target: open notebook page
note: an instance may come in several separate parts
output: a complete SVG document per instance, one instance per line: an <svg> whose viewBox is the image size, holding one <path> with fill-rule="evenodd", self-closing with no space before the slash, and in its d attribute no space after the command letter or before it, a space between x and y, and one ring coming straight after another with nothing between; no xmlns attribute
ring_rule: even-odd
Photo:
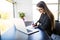
<svg viewBox="0 0 60 40"><path fill-rule="evenodd" d="M32 34L37 33L35 32L39 32L39 30L34 28L31 24L30 26L28 26L26 27L29 35Z"/></svg>

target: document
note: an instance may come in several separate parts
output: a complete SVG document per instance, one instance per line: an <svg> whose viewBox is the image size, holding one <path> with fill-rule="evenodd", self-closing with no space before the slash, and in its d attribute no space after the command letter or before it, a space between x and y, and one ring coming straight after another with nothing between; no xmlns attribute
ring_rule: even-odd
<svg viewBox="0 0 60 40"><path fill-rule="evenodd" d="M28 36L29 35L39 32L39 30L34 28L31 24L30 26L28 26L26 27L28 32Z"/></svg>

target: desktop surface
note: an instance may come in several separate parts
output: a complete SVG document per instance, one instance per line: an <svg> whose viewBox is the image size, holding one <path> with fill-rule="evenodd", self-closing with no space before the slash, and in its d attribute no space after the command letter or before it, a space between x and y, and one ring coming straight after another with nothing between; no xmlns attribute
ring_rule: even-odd
<svg viewBox="0 0 60 40"><path fill-rule="evenodd" d="M49 37L43 30L39 29L39 32L37 32L33 34L29 35L28 40L51 40Z"/></svg>

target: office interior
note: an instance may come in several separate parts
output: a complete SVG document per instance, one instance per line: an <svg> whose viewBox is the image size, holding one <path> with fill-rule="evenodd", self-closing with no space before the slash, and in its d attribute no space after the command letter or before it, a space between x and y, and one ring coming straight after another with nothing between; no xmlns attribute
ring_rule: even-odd
<svg viewBox="0 0 60 40"><path fill-rule="evenodd" d="M43 1L46 2L47 5L48 7L51 11L53 14L55 19L55 22L56 22L56 30L54 30L54 33L52 33L51 37L53 40L60 40L60 0L0 0L0 38L1 40L50 40L50 37L47 37L48 35L46 34L47 36L44 36L45 33L43 32L42 34L41 31L37 33L37 32L30 35L28 35L27 29L25 28L33 23L36 23L40 16L40 13L37 11L36 7L37 8L36 5L39 1ZM24 20L20 18L20 16L19 16L19 12L23 12L25 14ZM42 36L44 37L43 39ZM46 38L45 38L46 37Z"/></svg>

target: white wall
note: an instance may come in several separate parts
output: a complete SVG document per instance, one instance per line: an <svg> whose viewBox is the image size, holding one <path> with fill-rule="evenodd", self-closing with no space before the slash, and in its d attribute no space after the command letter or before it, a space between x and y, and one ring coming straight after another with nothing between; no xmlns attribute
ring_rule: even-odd
<svg viewBox="0 0 60 40"><path fill-rule="evenodd" d="M16 0L15 9L15 17L18 18L19 17L18 12L20 11L21 12L25 12L26 17L25 17L27 21L32 21L32 17L33 19L32 14L32 0Z"/></svg>

